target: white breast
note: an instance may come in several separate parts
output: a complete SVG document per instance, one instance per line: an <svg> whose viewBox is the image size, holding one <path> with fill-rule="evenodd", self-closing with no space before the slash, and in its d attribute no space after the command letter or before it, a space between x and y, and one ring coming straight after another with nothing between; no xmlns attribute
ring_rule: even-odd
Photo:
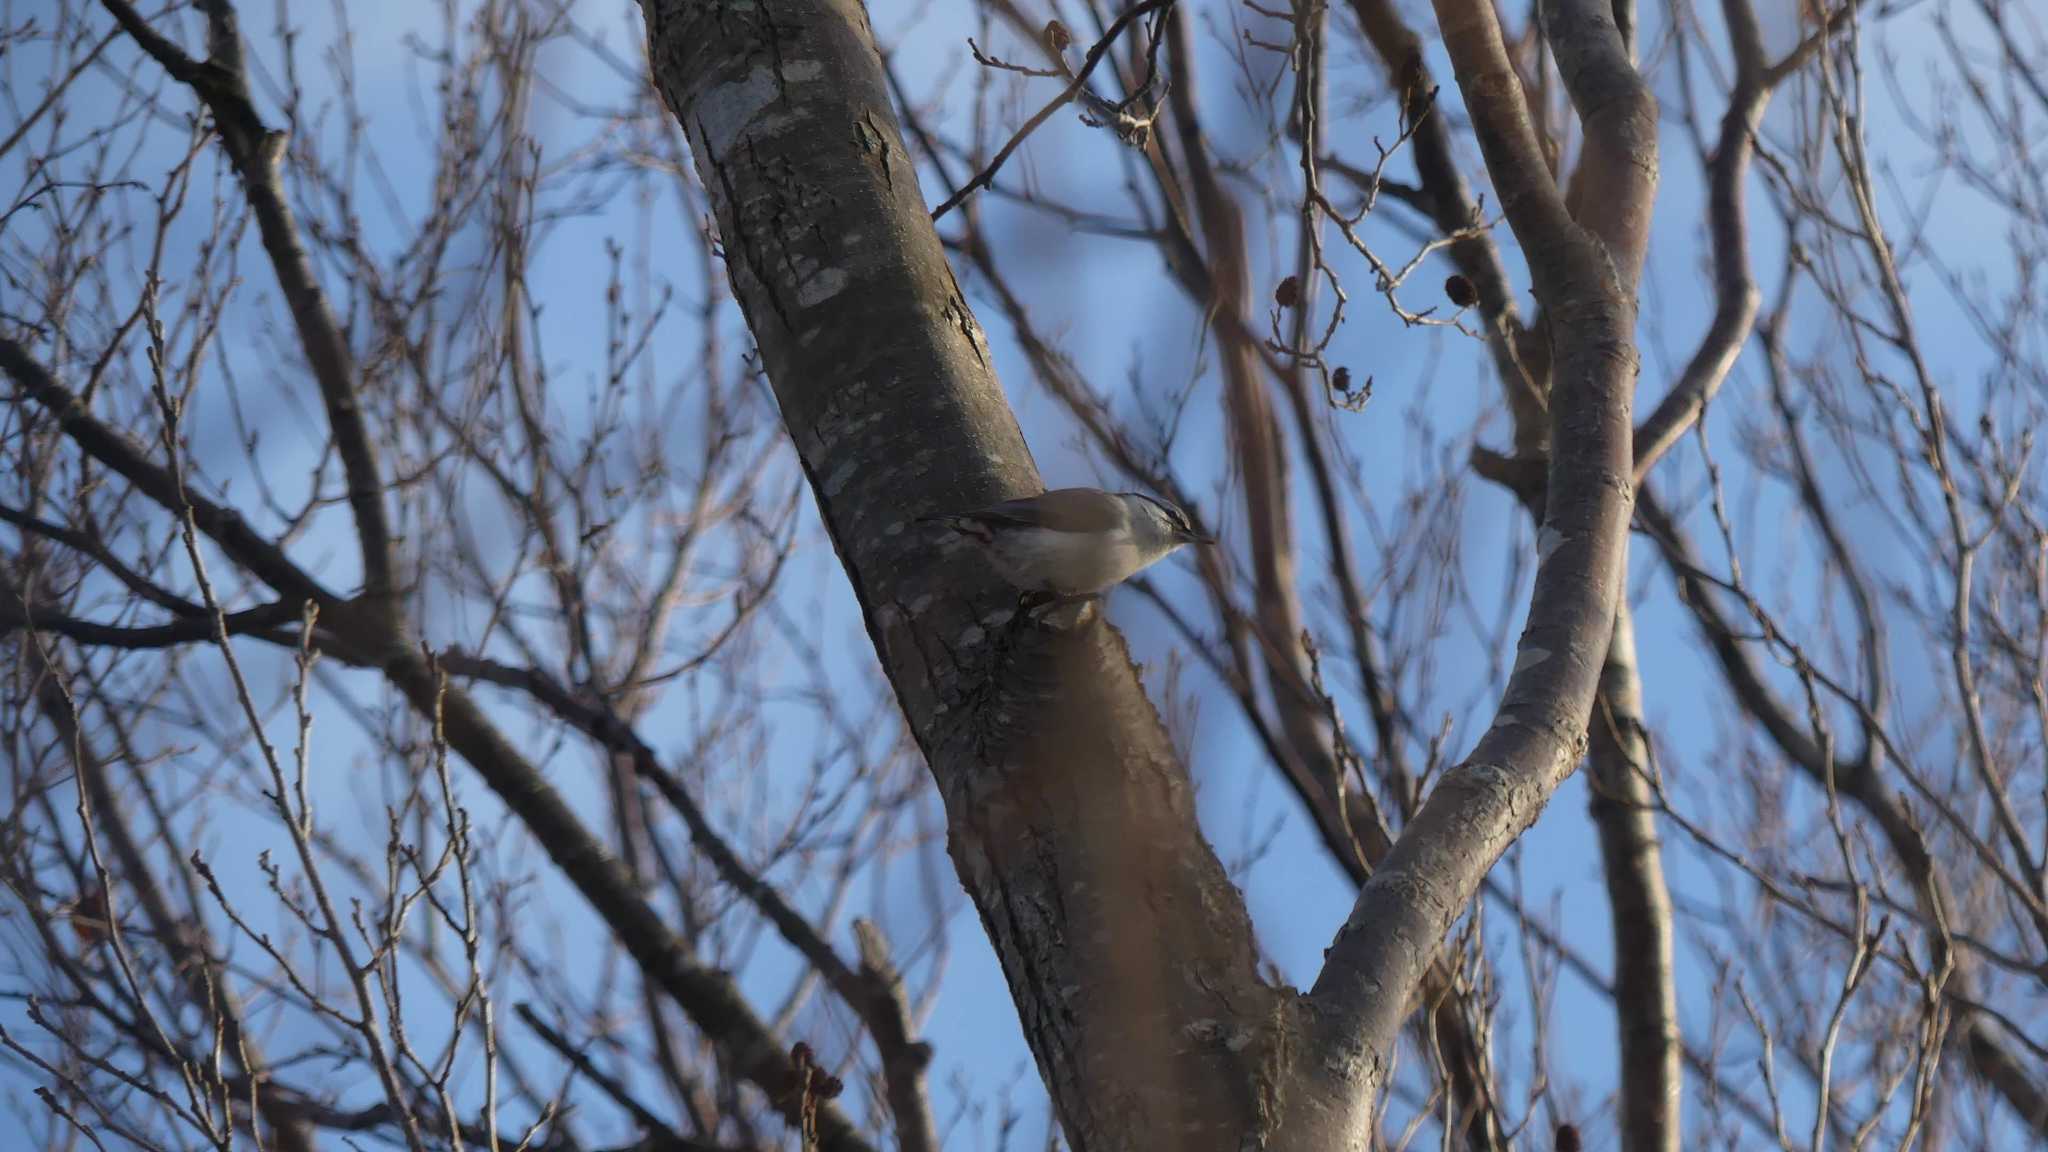
<svg viewBox="0 0 2048 1152"><path fill-rule="evenodd" d="M1101 592L1134 574L1149 562L1131 542L1127 534L1104 535L1028 529L1003 533L992 550L997 567L1010 582L1027 591L1047 591L1065 595L1083 595Z"/></svg>

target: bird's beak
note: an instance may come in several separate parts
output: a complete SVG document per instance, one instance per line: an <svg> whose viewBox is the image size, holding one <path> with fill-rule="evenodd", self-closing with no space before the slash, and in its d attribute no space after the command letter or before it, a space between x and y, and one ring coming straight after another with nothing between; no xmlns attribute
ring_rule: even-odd
<svg viewBox="0 0 2048 1152"><path fill-rule="evenodd" d="M1217 542L1214 537L1208 536L1192 530L1177 533L1178 538L1184 542L1206 545L1213 545Z"/></svg>

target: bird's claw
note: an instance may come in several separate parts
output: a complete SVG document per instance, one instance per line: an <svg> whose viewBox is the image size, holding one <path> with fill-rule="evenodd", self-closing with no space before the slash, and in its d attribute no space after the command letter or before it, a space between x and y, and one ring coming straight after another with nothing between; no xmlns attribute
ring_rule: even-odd
<svg viewBox="0 0 2048 1152"><path fill-rule="evenodd" d="M1066 594L1041 590L1023 593L1019 601L1019 619L1027 618L1040 626L1070 627L1080 619L1080 611L1083 606L1100 601L1100 593ZM1075 610L1055 625L1056 617L1066 608Z"/></svg>

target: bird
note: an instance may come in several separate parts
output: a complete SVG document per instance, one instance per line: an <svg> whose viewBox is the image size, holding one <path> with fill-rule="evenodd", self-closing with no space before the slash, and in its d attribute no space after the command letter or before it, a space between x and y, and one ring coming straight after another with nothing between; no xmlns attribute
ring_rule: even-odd
<svg viewBox="0 0 2048 1152"><path fill-rule="evenodd" d="M1091 600L1188 543L1213 544L1215 540L1197 530L1186 513L1174 503L1140 492L1113 492L1076 486L963 512L925 516L921 521L945 526L979 546L1000 576L1027 595L1059 601Z"/></svg>

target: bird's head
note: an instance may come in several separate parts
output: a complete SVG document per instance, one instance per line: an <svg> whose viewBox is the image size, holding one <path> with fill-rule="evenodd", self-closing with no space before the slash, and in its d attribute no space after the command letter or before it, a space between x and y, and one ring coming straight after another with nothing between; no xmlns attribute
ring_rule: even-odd
<svg viewBox="0 0 2048 1152"><path fill-rule="evenodd" d="M1140 493L1121 494L1128 508L1133 535L1142 542L1156 545L1164 552L1188 543L1213 544L1214 539L1198 531L1187 514L1172 502Z"/></svg>

